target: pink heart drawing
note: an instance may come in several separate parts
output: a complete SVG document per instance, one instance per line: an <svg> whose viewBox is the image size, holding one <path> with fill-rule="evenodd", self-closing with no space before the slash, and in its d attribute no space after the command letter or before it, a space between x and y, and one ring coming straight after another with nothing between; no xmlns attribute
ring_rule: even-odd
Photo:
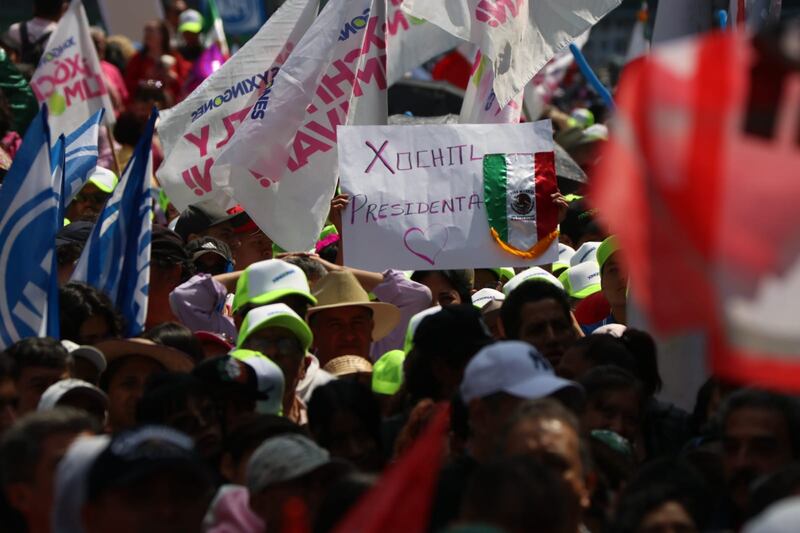
<svg viewBox="0 0 800 533"><path fill-rule="evenodd" d="M419 227L411 227L405 233L403 238L406 249L413 254L433 266L438 256L446 247L448 240L448 228L440 224L434 224L429 227L427 232Z"/></svg>

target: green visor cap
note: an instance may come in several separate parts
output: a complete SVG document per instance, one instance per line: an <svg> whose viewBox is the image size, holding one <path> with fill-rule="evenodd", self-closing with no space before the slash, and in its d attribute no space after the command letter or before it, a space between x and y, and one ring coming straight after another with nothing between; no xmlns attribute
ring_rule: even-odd
<svg viewBox="0 0 800 533"><path fill-rule="evenodd" d="M504 283L508 281L515 276L515 272L513 268L503 267L498 268L493 268L489 269L495 274L502 283Z"/></svg>
<svg viewBox="0 0 800 533"><path fill-rule="evenodd" d="M118 183L118 176L112 171L103 167L97 166L89 178L88 182L94 184L100 191L111 194Z"/></svg>
<svg viewBox="0 0 800 533"><path fill-rule="evenodd" d="M559 279L564 287L564 289L570 297L577 299L582 299L598 292L601 290L599 265L593 261L588 261L569 268L560 274Z"/></svg>
<svg viewBox="0 0 800 533"><path fill-rule="evenodd" d="M291 331L300 342L304 351L308 351L312 343L313 335L307 324L290 308L284 304L279 303L255 308L248 312L243 322L237 342L237 348L242 348L250 336L257 331L269 327L281 327Z"/></svg>
<svg viewBox="0 0 800 533"><path fill-rule="evenodd" d="M311 294L307 279L303 271L299 267L278 259L271 259L252 264L243 271L238 281L232 307L233 313L237 312L246 305L267 305L289 295L298 295L304 297L312 306L317 304L316 298Z"/></svg>
<svg viewBox="0 0 800 533"><path fill-rule="evenodd" d="M619 244L616 236L612 235L604 240L597 249L596 254L596 260L599 266L600 271L602 271L603 266L610 256L619 250Z"/></svg>
<svg viewBox="0 0 800 533"><path fill-rule="evenodd" d="M394 395L401 388L403 381L403 366L406 354L403 350L393 350L386 353L377 360L373 365L372 380L372 389L374 393L385 395Z"/></svg>

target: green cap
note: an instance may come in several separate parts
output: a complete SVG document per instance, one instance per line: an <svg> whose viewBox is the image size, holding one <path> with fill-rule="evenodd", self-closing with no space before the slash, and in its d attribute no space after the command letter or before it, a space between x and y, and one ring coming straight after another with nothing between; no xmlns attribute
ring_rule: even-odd
<svg viewBox="0 0 800 533"><path fill-rule="evenodd" d="M97 166L88 181L94 185L103 192L111 194L119 181L117 175L112 171L103 167Z"/></svg>
<svg viewBox="0 0 800 533"><path fill-rule="evenodd" d="M318 240L321 240L327 237L332 234L338 234L338 232L336 228L333 224L329 224L323 228L319 236Z"/></svg>
<svg viewBox="0 0 800 533"><path fill-rule="evenodd" d="M312 305L316 305L317 299L311 294L307 279L304 273L299 267L278 259L271 259L251 264L243 271L238 281L232 307L233 312L237 312L246 305L264 305L272 303L288 295L298 295L307 299Z"/></svg>
<svg viewBox="0 0 800 533"><path fill-rule="evenodd" d="M243 347L247 340L254 332L267 327L282 327L292 332L300 342L304 351L308 351L314 338L307 324L290 308L283 303L260 306L251 310L246 316L241 328L237 343L237 348Z"/></svg>
<svg viewBox="0 0 800 533"><path fill-rule="evenodd" d="M504 283L508 281L516 275L516 274L513 268L505 267L501 267L499 268L495 268L489 269L497 276L500 281Z"/></svg>
<svg viewBox="0 0 800 533"><path fill-rule="evenodd" d="M381 356L373 365L372 378L372 389L374 393L386 395L393 395L399 390L403 382L403 366L406 354L403 350L392 350Z"/></svg>
<svg viewBox="0 0 800 533"><path fill-rule="evenodd" d="M564 289L570 297L577 299L581 299L601 291L599 265L593 261L588 261L569 268L561 273L559 279L564 287Z"/></svg>
<svg viewBox="0 0 800 533"><path fill-rule="evenodd" d="M604 240L597 249L596 254L596 260L599 266L600 271L602 271L603 266L610 256L619 250L619 245L616 236L612 235Z"/></svg>

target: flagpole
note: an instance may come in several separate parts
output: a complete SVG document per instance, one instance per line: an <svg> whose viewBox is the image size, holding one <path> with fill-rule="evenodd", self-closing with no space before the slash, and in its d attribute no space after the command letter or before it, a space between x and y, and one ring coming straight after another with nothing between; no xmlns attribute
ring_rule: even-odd
<svg viewBox="0 0 800 533"><path fill-rule="evenodd" d="M107 122L105 126L107 141L109 142L113 160L114 168L113 170L119 179L121 173L120 170L120 166L115 146L115 142L111 128Z"/></svg>

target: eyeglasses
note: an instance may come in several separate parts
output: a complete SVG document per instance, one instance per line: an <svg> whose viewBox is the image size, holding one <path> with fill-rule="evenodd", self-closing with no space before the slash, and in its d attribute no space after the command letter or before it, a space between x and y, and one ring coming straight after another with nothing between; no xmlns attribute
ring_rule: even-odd
<svg viewBox="0 0 800 533"><path fill-rule="evenodd" d="M74 202L90 204L97 206L102 206L106 201L108 195L104 194L82 194L78 193L74 198Z"/></svg>
<svg viewBox="0 0 800 533"><path fill-rule="evenodd" d="M302 347L297 339L288 337L276 339L266 339L258 337L251 337L248 341L249 348L260 352L265 355L271 353L277 352L278 355L285 356L295 355L302 352Z"/></svg>

